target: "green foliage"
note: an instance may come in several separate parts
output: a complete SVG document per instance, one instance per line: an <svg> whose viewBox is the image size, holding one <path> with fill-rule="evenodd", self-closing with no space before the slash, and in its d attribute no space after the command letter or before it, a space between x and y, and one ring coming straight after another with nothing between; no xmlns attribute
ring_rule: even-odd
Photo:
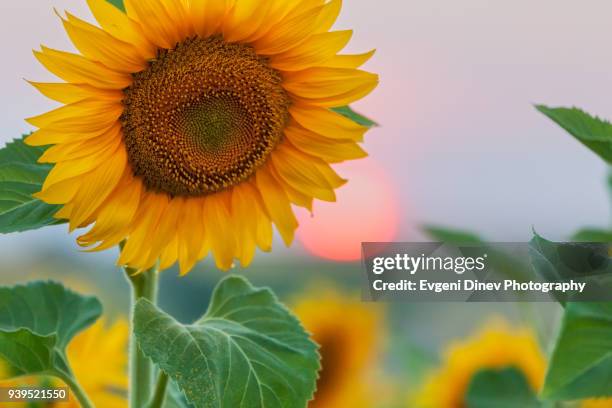
<svg viewBox="0 0 612 408"><path fill-rule="evenodd" d="M561 330L554 349L546 377L541 397L552 400L570 400L599 397L612 397L612 389L610 385L612 378L612 303L568 303L565 309Z"/></svg>
<svg viewBox="0 0 612 408"><path fill-rule="evenodd" d="M123 1L124 0L106 0L118 8L123 11L125 11L125 7Z"/></svg>
<svg viewBox="0 0 612 408"><path fill-rule="evenodd" d="M276 298L270 290L255 288L243 278L234 276L223 280L214 291L208 310L202 318L193 324L183 325L144 299L139 300L135 307L134 320L134 330L140 349L174 381L194 406L228 408L244 405L250 407L305 407L313 395L319 366L319 359L316 347L298 321Z"/></svg>
<svg viewBox="0 0 612 408"><path fill-rule="evenodd" d="M70 378L71 374L65 352L66 346L77 333L87 327L99 317L102 311L101 303L93 297L84 297L66 289L60 284L52 282L35 282L25 285L0 288L0 359L8 365L9 376L14 377L25 375L41 374L52 375L62 378Z"/></svg>
<svg viewBox="0 0 612 408"><path fill-rule="evenodd" d="M550 108L543 105L539 105L535 107L541 112L563 128L578 140L608 163L612 165L612 126L609 122L593 116L577 108Z"/></svg>
<svg viewBox="0 0 612 408"><path fill-rule="evenodd" d="M546 281L560 281L572 279L583 279L600 283L603 289L611 287L609 281L612 276L612 264L609 260L607 244L553 243L535 234L529 244L530 257L535 272ZM572 293L559 293L553 292L553 296L563 305L572 298ZM591 291L599 290L600 286L593 286L587 289L595 296L596 294Z"/></svg>
<svg viewBox="0 0 612 408"><path fill-rule="evenodd" d="M332 112L333 111L342 115L346 117L363 126L369 127L373 127L378 125L377 123L370 119L356 112L349 106L340 107L332 108Z"/></svg>
<svg viewBox="0 0 612 408"><path fill-rule="evenodd" d="M469 386L466 396L467 408L537 408L542 406L534 393L531 389L524 375L518 370L514 368L507 368L500 370L484 370L477 373L473 378Z"/></svg>
<svg viewBox="0 0 612 408"><path fill-rule="evenodd" d="M9 233L35 229L64 222L53 218L53 214L59 210L59 206L45 204L31 195L39 191L51 167L36 162L45 149L28 146L20 138L7 144L4 148L0 149L0 233Z"/></svg>

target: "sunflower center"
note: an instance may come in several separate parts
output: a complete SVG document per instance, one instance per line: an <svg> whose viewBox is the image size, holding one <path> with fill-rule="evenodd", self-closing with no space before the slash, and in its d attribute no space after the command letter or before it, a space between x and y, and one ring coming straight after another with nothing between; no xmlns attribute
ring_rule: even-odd
<svg viewBox="0 0 612 408"><path fill-rule="evenodd" d="M135 74L132 85L124 90L124 110L121 121L130 164L134 174L142 179L149 190L168 193L174 196L197 196L216 192L246 180L261 166L282 137L288 117L289 97L282 87L280 74L272 68L247 45L226 43L219 35L203 39L197 38L184 41L171 50L162 50L145 71Z"/></svg>

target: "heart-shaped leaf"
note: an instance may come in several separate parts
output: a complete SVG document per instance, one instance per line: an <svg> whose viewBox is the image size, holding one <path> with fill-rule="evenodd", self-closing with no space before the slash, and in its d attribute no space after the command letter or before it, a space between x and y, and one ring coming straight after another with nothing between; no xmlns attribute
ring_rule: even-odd
<svg viewBox="0 0 612 408"><path fill-rule="evenodd" d="M0 149L0 233L9 233L35 229L50 225L58 224L64 222L54 218L53 214L57 212L60 207L55 205L49 205L33 197L32 194L40 190L51 167L48 165L36 163L38 159L44 151L41 147L30 147L24 143L22 138L8 143L4 148Z"/></svg>
<svg viewBox="0 0 612 408"><path fill-rule="evenodd" d="M100 316L102 309L100 302L92 297L84 297L66 289L60 284L52 282L35 282L25 285L0 288L0 358L8 368L8 377L39 374L55 375L64 378L71 375L65 352L66 346L77 333L90 325Z"/></svg>
<svg viewBox="0 0 612 408"><path fill-rule="evenodd" d="M181 324L146 300L140 300L136 306L134 316L134 329L141 350L168 375L174 380L190 402L196 407L232 408L237 407L305 407L313 395L318 371L320 367L317 348L294 316L280 303L269 289L254 288L242 277L229 277L221 282L214 291L207 313L194 324L186 325Z"/></svg>

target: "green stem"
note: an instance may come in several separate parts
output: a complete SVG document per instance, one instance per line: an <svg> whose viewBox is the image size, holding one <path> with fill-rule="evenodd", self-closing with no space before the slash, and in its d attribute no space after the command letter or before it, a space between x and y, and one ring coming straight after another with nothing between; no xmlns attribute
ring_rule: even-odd
<svg viewBox="0 0 612 408"><path fill-rule="evenodd" d="M153 366L149 359L145 356L138 346L133 328L130 331L130 369L129 392L130 408L143 408L149 400L151 395L153 382ZM130 309L132 314L136 303L139 299L144 298L156 304L158 268L157 266L139 274L131 268L125 268L126 275L132 287L131 305ZM133 325L133 316L130 317L131 324Z"/></svg>
<svg viewBox="0 0 612 408"><path fill-rule="evenodd" d="M61 375L60 377L68 386L80 404L81 408L94 408L94 405L76 379L71 375Z"/></svg>
<svg viewBox="0 0 612 408"><path fill-rule="evenodd" d="M159 373L155 389L155 392L150 404L149 404L148 408L161 408L165 400L167 388L168 380L168 376L164 372L160 370Z"/></svg>

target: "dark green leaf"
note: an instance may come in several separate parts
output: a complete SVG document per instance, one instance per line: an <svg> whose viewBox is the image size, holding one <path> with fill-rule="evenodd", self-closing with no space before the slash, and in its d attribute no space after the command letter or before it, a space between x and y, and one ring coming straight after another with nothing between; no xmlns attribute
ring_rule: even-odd
<svg viewBox="0 0 612 408"><path fill-rule="evenodd" d="M543 105L537 105L537 109L559 125L587 147L597 154L608 163L612 165L612 126L609 122L593 116L577 108L550 108Z"/></svg>
<svg viewBox="0 0 612 408"><path fill-rule="evenodd" d="M571 400L612 396L612 335L612 303L567 303L565 310L561 330L554 349L546 377L542 393L543 398L553 400Z"/></svg>
<svg viewBox="0 0 612 408"><path fill-rule="evenodd" d="M36 282L25 285L0 288L0 359L8 365L9 376L17 376L37 374L48 374L62 377L69 376L70 372L65 353L65 348L73 337L96 320L101 315L101 304L97 299L79 295L64 288L61 284L50 282Z"/></svg>
<svg viewBox="0 0 612 408"><path fill-rule="evenodd" d="M125 11L125 8L123 0L106 0L118 8L123 11Z"/></svg>
<svg viewBox="0 0 612 408"><path fill-rule="evenodd" d="M351 107L347 106L332 108L332 110L346 117L363 126L370 127L377 126L378 124L372 120L354 111Z"/></svg>
<svg viewBox="0 0 612 408"><path fill-rule="evenodd" d="M270 290L254 288L242 277L229 277L221 282L215 290L207 312L200 320L190 325L181 324L146 300L140 300L136 305L134 318L135 332L140 347L179 387L196 407L232 408L237 406L254 407L304 407L313 396L319 365L319 359L316 346L309 338L297 319L279 302Z"/></svg>
<svg viewBox="0 0 612 408"><path fill-rule="evenodd" d="M610 298L602 291L610 291L610 280L612 276L612 264L609 257L607 244L587 243L557 243L549 241L534 233L534 237L529 244L529 252L532 265L536 273L546 281L551 282L567 281L571 279L578 280L588 280L589 284L582 294L584 296L588 295L590 299L606 299ZM554 297L563 305L571 299L574 294L570 292L553 292Z"/></svg>
<svg viewBox="0 0 612 408"><path fill-rule="evenodd" d="M542 407L536 396L530 387L524 375L518 370L514 368L508 368L501 370L484 370L477 373L473 378L469 386L466 399L468 408L533 408Z"/></svg>
<svg viewBox="0 0 612 408"><path fill-rule="evenodd" d="M31 196L40 190L51 167L36 162L45 149L38 147L32 147L25 144L22 139L12 141L0 150L0 233L9 233L35 229L50 225L58 224L64 222L54 218L53 214L59 210L59 206L49 205Z"/></svg>

